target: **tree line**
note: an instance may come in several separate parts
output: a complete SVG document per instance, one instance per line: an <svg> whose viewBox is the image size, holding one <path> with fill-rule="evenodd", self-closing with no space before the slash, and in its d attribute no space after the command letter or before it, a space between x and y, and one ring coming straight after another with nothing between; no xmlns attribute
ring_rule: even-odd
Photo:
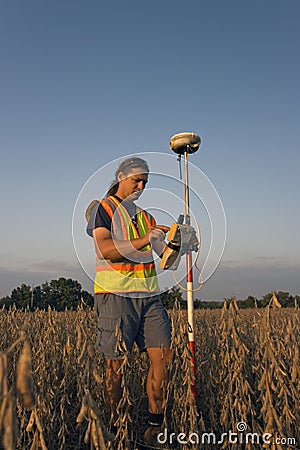
<svg viewBox="0 0 300 450"><path fill-rule="evenodd" d="M24 284L12 290L11 295L0 298L0 308L3 307L7 309L13 306L19 309L25 309L34 310L38 308L43 310L50 308L58 311L62 311L66 309L76 309L80 306L84 307L93 306L93 295L82 289L81 285L78 281L61 277L61 278L45 282L40 286L31 287L30 285ZM250 295L245 299L236 300L240 309L247 308L262 308L269 304L274 294L282 307L294 307L300 306L300 295L292 296L289 292L275 291L265 295L260 299ZM179 287L175 286L161 294L162 301L166 309L178 308L182 309L186 309L187 303L184 299L184 294ZM195 309L212 309L221 308L225 302L229 303L233 298L224 298L223 301L206 301L199 299L194 299L194 305Z"/></svg>
<svg viewBox="0 0 300 450"><path fill-rule="evenodd" d="M274 294L279 302L281 307L300 307L300 296L298 295L293 296L289 292L277 291L273 291L266 294L260 299L251 295L250 295L245 299L241 299L237 300L237 304L240 309L253 308L264 308L269 304ZM173 287L172 289L167 291L161 295L164 305L168 309L172 309L176 303L181 309L187 309L187 303L184 299L183 293L179 287ZM232 301L233 297L225 298L221 301L207 301L199 299L194 299L194 309L213 309L222 308L225 301L228 305Z"/></svg>
<svg viewBox="0 0 300 450"><path fill-rule="evenodd" d="M14 305L19 309L25 309L34 310L38 308L43 310L50 308L59 311L67 309L75 309L79 306L93 306L93 296L82 288L81 284L78 281L61 277L61 278L45 282L45 283L40 286L31 287L30 285L24 284L12 290L11 295L0 299L0 307L5 307L6 309Z"/></svg>

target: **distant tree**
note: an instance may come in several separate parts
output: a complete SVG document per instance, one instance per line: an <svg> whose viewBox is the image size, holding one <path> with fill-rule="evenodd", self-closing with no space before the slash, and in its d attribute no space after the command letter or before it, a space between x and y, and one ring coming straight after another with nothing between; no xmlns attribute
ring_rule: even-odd
<svg viewBox="0 0 300 450"><path fill-rule="evenodd" d="M187 302L183 297L183 293L179 286L175 286L170 289L166 291L161 294L161 298L164 306L167 309L173 309L175 305L181 309L187 309ZM201 307L201 300L195 298L194 303L194 308L196 309Z"/></svg>
<svg viewBox="0 0 300 450"><path fill-rule="evenodd" d="M277 299L281 305L281 306L286 307L293 307L295 304L295 297L294 297L287 292L280 291L276 292L276 291L273 291L263 296L261 300L258 302L260 307L264 307L268 305L273 296L273 292L275 292Z"/></svg>
<svg viewBox="0 0 300 450"><path fill-rule="evenodd" d="M36 305L43 309L49 306L53 309L60 311L66 309L75 309L82 303L81 299L84 297L88 302L90 304L89 294L82 290L81 284L77 281L70 279L61 278L44 283L41 287L40 298L40 303Z"/></svg>
<svg viewBox="0 0 300 450"><path fill-rule="evenodd" d="M183 295L181 290L179 287L175 286L168 290L166 291L161 294L162 303L166 309L173 309L174 305L178 304L179 307L183 309L186 308L186 303L183 299Z"/></svg>
<svg viewBox="0 0 300 450"><path fill-rule="evenodd" d="M250 295L244 300L239 300L237 301L238 307L242 309L247 308L253 308L257 306L257 298L254 297Z"/></svg>
<svg viewBox="0 0 300 450"><path fill-rule="evenodd" d="M83 289L81 297L81 301L80 305L83 306L93 306L94 302L94 297L88 292L84 290Z"/></svg>
<svg viewBox="0 0 300 450"><path fill-rule="evenodd" d="M273 292L269 292L271 293L266 294L259 300L258 305L260 307L265 307L269 304L271 299L273 295Z"/></svg>
<svg viewBox="0 0 300 450"><path fill-rule="evenodd" d="M11 297L7 296L0 298L0 307L1 309L4 305L7 310L11 305L12 307L13 303L11 299Z"/></svg>
<svg viewBox="0 0 300 450"><path fill-rule="evenodd" d="M30 308L32 299L32 290L31 286L24 284L22 284L22 285L12 290L11 297L11 304L15 304L17 308Z"/></svg>
<svg viewBox="0 0 300 450"><path fill-rule="evenodd" d="M4 305L8 308L13 305L20 309L28 308L32 310L37 308L42 309L47 309L49 306L53 309L60 311L66 309L76 309L79 305L84 306L93 306L93 296L88 292L83 290L79 282L71 279L59 278L59 279L46 282L41 286L36 286L32 289L29 285L24 284L12 290L11 297L7 296L0 299L0 307Z"/></svg>
<svg viewBox="0 0 300 450"><path fill-rule="evenodd" d="M233 296L231 297L224 297L223 299L224 303L222 304L226 303L226 308L229 308L229 306L232 301L234 297Z"/></svg>
<svg viewBox="0 0 300 450"><path fill-rule="evenodd" d="M32 308L30 309L34 309L38 307L41 307L42 297L42 293L41 286L38 285L33 288L32 297Z"/></svg>
<svg viewBox="0 0 300 450"><path fill-rule="evenodd" d="M295 298L288 292L278 291L276 294L278 300L284 308L285 307L293 307L295 303Z"/></svg>
<svg viewBox="0 0 300 450"><path fill-rule="evenodd" d="M197 298L195 298L193 304L194 302L194 309L201 309L202 307L202 300Z"/></svg>
<svg viewBox="0 0 300 450"><path fill-rule="evenodd" d="M205 301L201 300L203 301L199 301L199 305L198 308L203 309L217 309L222 308L223 304L223 302L221 301L212 301L214 300L209 301Z"/></svg>

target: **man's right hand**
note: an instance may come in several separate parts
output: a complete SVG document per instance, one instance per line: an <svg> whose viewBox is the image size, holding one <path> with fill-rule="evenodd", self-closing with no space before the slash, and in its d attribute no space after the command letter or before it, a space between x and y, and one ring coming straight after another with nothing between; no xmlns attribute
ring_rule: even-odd
<svg viewBox="0 0 300 450"><path fill-rule="evenodd" d="M154 241L158 241L160 242L164 241L165 237L165 233L162 230L158 229L152 229L149 235L149 240L150 244L154 243Z"/></svg>
<svg viewBox="0 0 300 450"><path fill-rule="evenodd" d="M149 241L152 248L159 256L163 253L166 243L165 245L165 236L168 231L169 231L169 227L158 225L159 226L154 226L149 229L147 235L149 232Z"/></svg>
<svg viewBox="0 0 300 450"><path fill-rule="evenodd" d="M156 242L160 242L164 241L166 233L169 231L169 227L161 225L156 225L158 226L154 226L150 227L147 234L149 238L149 241L151 245Z"/></svg>

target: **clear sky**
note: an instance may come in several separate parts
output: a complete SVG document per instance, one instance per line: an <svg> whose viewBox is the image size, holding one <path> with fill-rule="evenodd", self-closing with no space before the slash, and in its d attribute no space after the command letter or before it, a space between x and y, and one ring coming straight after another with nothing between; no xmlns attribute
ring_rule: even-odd
<svg viewBox="0 0 300 450"><path fill-rule="evenodd" d="M195 131L203 138L200 150L189 159L212 181L223 203L227 220L227 242L221 264L198 296L204 299L219 299L233 295L244 299L250 294L259 297L272 290L286 290L293 294L300 294L299 191L300 104L299 91L300 69L299 47L300 39L300 4L298 0L204 1L125 1L31 0L0 1L0 167L1 195L0 298L24 282L32 285L63 276L78 279L86 290L92 291L92 284L77 261L72 239L72 214L77 197L84 184L95 171L114 160L136 152L160 152L169 154L169 136L181 131Z"/></svg>

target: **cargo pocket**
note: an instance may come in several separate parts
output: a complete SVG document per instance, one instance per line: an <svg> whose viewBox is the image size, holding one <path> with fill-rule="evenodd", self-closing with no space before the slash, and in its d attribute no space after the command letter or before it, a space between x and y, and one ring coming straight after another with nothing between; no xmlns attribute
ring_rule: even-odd
<svg viewBox="0 0 300 450"><path fill-rule="evenodd" d="M121 322L121 318L118 316L111 316L101 315L98 319L98 327L97 346L100 352L107 358L111 358L111 359L120 357L122 353L121 353L120 349L119 340L122 339Z"/></svg>

